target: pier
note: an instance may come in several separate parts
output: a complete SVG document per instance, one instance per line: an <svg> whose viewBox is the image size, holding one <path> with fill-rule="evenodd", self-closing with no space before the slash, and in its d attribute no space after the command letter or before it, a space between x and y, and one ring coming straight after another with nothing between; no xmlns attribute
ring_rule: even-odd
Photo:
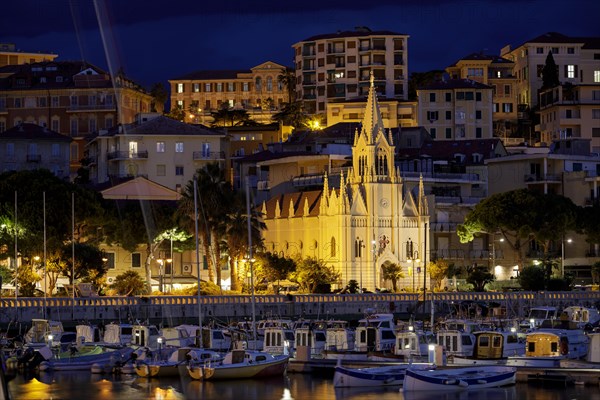
<svg viewBox="0 0 600 400"><path fill-rule="evenodd" d="M255 295L256 319L271 317L341 319L349 320L362 318L368 311L392 313L399 319L417 318L428 319L433 305L436 315L449 311L452 305L470 302L480 304L486 303L495 305L491 317L502 318L522 317L529 307L543 305L566 306L571 305L594 306L600 304L600 291L571 291L567 292L453 292L427 293L425 298L422 293L324 294L308 294L288 296L280 295ZM12 322L28 323L34 318L59 319L66 326L84 321L103 324L115 321L145 321L173 326L179 324L197 322L200 310L203 320L230 321L248 319L252 314L252 297L247 295L225 295L221 296L201 296L199 308L197 296L140 296L132 297L20 298L0 298L0 329L4 329Z"/></svg>

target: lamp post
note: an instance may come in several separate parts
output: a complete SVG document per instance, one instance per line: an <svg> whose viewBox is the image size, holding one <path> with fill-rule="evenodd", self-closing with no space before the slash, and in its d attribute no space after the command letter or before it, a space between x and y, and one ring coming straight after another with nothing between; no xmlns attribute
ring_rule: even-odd
<svg viewBox="0 0 600 400"><path fill-rule="evenodd" d="M169 273L171 279L169 293L172 291L173 281L173 266L172 262L173 262L172 258L169 258L165 260L166 262L166 266L169 268L165 268L165 270L170 272Z"/></svg>
<svg viewBox="0 0 600 400"><path fill-rule="evenodd" d="M564 235L561 242L561 278L564 278L564 271L565 253L565 242ZM572 241L572 239L570 237L568 240L567 238L567 243L571 243Z"/></svg>

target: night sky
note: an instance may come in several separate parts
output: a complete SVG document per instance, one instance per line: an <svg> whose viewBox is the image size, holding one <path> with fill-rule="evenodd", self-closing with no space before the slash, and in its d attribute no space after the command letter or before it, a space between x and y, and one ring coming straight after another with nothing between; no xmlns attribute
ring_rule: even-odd
<svg viewBox="0 0 600 400"><path fill-rule="evenodd" d="M293 64L292 44L314 35L354 29L358 26L366 26L374 30L387 30L408 35L409 72L422 72L434 69L443 69L465 55L479 51L489 54L499 54L501 48L508 44L516 46L547 32L554 31L570 36L600 36L600 0L422 0L340 1L326 0L297 2L286 0L169 0L9 0L2 3L0 19L0 42L16 44L22 51L49 51L59 55L58 60L85 60L104 69L122 67L128 76L147 87L156 82L162 82L196 70L217 69L248 69L267 60L289 66Z"/></svg>

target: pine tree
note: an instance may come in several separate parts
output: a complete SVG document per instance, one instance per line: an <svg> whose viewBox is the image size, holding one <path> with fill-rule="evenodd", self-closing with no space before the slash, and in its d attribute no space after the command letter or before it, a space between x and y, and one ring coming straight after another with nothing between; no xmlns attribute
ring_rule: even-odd
<svg viewBox="0 0 600 400"><path fill-rule="evenodd" d="M543 68L542 73L543 84L542 89L551 88L560 85L559 76L559 72L558 67L555 62L553 57L552 52L549 52L546 59L545 64Z"/></svg>

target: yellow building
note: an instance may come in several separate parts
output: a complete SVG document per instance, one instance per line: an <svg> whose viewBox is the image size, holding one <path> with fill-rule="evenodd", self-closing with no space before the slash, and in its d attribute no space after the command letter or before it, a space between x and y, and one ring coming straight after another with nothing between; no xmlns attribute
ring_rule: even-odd
<svg viewBox="0 0 600 400"><path fill-rule="evenodd" d="M514 62L498 56L474 53L462 58L452 65L446 68L446 70L452 79L467 79L491 86L493 89L493 131L496 136L502 138L508 137L517 132L517 111L516 78L513 74Z"/></svg>
<svg viewBox="0 0 600 400"><path fill-rule="evenodd" d="M28 52L17 49L15 44L11 43L0 43L0 67L8 65L14 65L29 64L46 61L51 61L58 57L57 54L41 52Z"/></svg>
<svg viewBox="0 0 600 400"><path fill-rule="evenodd" d="M385 100L379 101L381 114L385 128L396 128L400 127L405 128L418 126L417 101ZM365 100L350 100L346 101L338 101L327 103L327 125L330 126L340 123L355 122L361 122L364 116L363 112L365 104Z"/></svg>
<svg viewBox="0 0 600 400"><path fill-rule="evenodd" d="M279 110L282 105L291 101L289 89L280 78L289 72L285 66L268 61L254 67L247 71L217 70L197 71L169 80L171 91L171 105L185 111L184 122L208 124L212 122L211 112L217 111L225 105L231 109L245 109L252 119L260 123L270 123L272 115Z"/></svg>
<svg viewBox="0 0 600 400"><path fill-rule="evenodd" d="M423 282L426 274L421 265L429 255L428 232L429 216L422 180L418 188L418 197L411 194L413 188L405 187L399 173L394 166L395 147L390 132L385 130L375 91L374 79L371 74L370 89L361 129L356 131L352 148L352 166L345 175L342 171L339 177L339 187L333 188L329 186L330 177L326 174L321 190L279 194L265 202L262 208L267 229L264 233L265 250L289 256L315 257L332 266L341 274L341 287L345 286L351 279L356 280L360 286L369 290L391 286L390 281L385 281L382 276L382 266L392 263L400 265L404 276L399 283L399 288L412 289L417 278L417 288L422 287L418 282ZM412 243L412 252L407 254L408 243ZM411 257L422 260L413 264Z"/></svg>
<svg viewBox="0 0 600 400"><path fill-rule="evenodd" d="M461 140L484 139L492 138L493 134L492 111L493 107L492 94L492 87L469 79L451 79L432 83L418 89L417 93L419 101L418 106L419 126L425 127L429 132L432 138L436 140Z"/></svg>

